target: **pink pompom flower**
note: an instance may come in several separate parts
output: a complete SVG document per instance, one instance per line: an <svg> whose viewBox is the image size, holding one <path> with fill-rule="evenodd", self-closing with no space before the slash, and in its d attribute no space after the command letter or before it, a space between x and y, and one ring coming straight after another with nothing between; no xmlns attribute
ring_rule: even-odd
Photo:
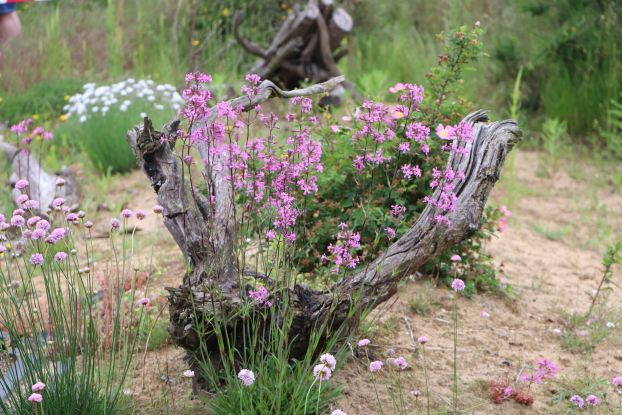
<svg viewBox="0 0 622 415"><path fill-rule="evenodd" d="M383 366L383 362L381 361L372 361L369 365L369 370L373 373L375 373L381 370Z"/></svg>
<svg viewBox="0 0 622 415"><path fill-rule="evenodd" d="M237 376L242 382L246 387L250 386L254 383L255 379L255 375L251 370L245 369L241 369L243 370L240 370Z"/></svg>
<svg viewBox="0 0 622 415"><path fill-rule="evenodd" d="M46 385L43 383L39 381L32 385L31 388L32 392L39 392L45 389Z"/></svg>
<svg viewBox="0 0 622 415"><path fill-rule="evenodd" d="M365 338L358 341L358 346L361 347L365 347L369 345L371 343L369 339Z"/></svg>
<svg viewBox="0 0 622 415"><path fill-rule="evenodd" d="M37 393L32 393L28 398L29 401L36 404L40 403L43 401L43 397L41 394Z"/></svg>
<svg viewBox="0 0 622 415"><path fill-rule="evenodd" d="M462 292L465 288L465 284L462 280L457 278L456 280L455 278L451 284L452 289L453 289L457 292Z"/></svg>

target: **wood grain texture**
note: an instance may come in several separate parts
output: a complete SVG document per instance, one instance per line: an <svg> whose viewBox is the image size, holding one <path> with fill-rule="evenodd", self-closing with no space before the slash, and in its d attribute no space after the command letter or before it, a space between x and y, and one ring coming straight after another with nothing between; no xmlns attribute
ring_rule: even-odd
<svg viewBox="0 0 622 415"><path fill-rule="evenodd" d="M317 291L303 285L290 286L290 297L295 316L289 331L296 334L296 342L292 347L292 357L299 357L304 354L313 328L327 322L334 326L346 323L353 329L358 323L357 315L364 309L371 309L395 295L399 280L415 273L422 265L474 234L479 226L489 194L498 179L507 154L520 139L521 132L516 123L510 120L489 123L485 111L476 111L463 119L473 126L474 137L472 141L459 143L466 149L465 154L454 154L448 161L448 168L465 173L465 179L456 187L457 209L447 214L451 225L434 222L435 210L433 206L426 207L413 227L376 259L354 274L323 291ZM218 168L204 173L213 203L209 204L205 197L192 191L182 173L181 164L168 143L155 147L142 145L141 141L150 140L155 136L174 134L178 120L164 127L163 133L152 131L147 119L143 123L128 133L128 139L135 152L141 166L157 195L158 201L165 209L165 224L189 262L189 270L179 288L169 288L171 319L169 329L176 343L192 351L199 347L199 339L196 333L196 313L231 315L240 303L240 275L246 271L239 269L234 244L236 235L235 210L229 183ZM269 81L263 81L255 98L243 96L228 101L233 106L241 106L246 110L273 97L288 98L328 92L343 82L343 77L336 77L324 83L298 90L284 91ZM202 143L196 147L204 158L210 155ZM215 110L204 122L208 124L215 119ZM355 297L358 312L353 312Z"/></svg>

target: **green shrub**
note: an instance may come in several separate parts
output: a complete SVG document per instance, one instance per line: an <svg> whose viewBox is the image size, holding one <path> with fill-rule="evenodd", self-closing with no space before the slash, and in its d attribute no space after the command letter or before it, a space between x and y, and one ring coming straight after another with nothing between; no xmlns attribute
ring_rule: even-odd
<svg viewBox="0 0 622 415"><path fill-rule="evenodd" d="M403 156L391 153L394 158L375 174L362 174L353 167L353 160L358 150L351 135L360 127L355 120L350 128L341 128L336 132L327 129L324 135L324 146L323 163L326 167L323 174L318 177L318 188L322 189L321 195L306 203L305 225L310 231L297 241L296 261L303 272L312 272L317 266L317 258L324 254L328 245L334 241L334 233L340 223L347 223L351 229L360 230L364 257L369 259L392 243L382 232L387 227L395 228L398 237L407 231L412 225L425 206L422 199L431 193L432 169L446 164L446 152L441 149L441 140L434 139L430 141L430 154L426 157L419 151ZM439 56L438 64L427 74L428 83L419 121L433 129L438 124L457 124L469 111L471 104L460 95L464 70L476 60L481 51L480 27L469 29L463 27L450 33L438 35L444 43L444 53ZM490 259L480 253L484 240L488 239L495 219L490 219L490 226L475 235L472 240L461 245L465 253L474 252L465 256L474 277L478 275L480 287L495 288L494 268ZM395 173L400 166L406 162L404 157L409 157L409 163L420 167L425 174L416 180L404 184ZM397 204L405 206L410 219L398 223L391 217L390 207ZM445 277L448 268L440 266L441 276ZM398 128L405 135L405 125Z"/></svg>
<svg viewBox="0 0 622 415"><path fill-rule="evenodd" d="M81 89L83 82L76 80L66 79L64 80L52 80L36 84L28 90L22 93L3 96L0 102L0 120L9 124L14 124L24 119L36 116L45 119L50 118L55 119L63 114L63 107L66 103L66 97L76 93Z"/></svg>

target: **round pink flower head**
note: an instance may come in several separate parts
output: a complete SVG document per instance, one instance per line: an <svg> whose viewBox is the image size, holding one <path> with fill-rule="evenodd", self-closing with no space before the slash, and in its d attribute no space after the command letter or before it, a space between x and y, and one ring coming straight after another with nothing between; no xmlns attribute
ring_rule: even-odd
<svg viewBox="0 0 622 415"><path fill-rule="evenodd" d="M110 221L111 228L112 230L116 230L120 229L120 223L116 218L112 218Z"/></svg>
<svg viewBox="0 0 622 415"><path fill-rule="evenodd" d="M45 389L46 385L43 383L39 381L38 382L31 386L32 393L33 392L39 392Z"/></svg>
<svg viewBox="0 0 622 415"><path fill-rule="evenodd" d="M369 370L373 373L375 373L381 370L383 366L383 362L381 361L374 361L369 364Z"/></svg>
<svg viewBox="0 0 622 415"><path fill-rule="evenodd" d="M138 302L139 305L141 305L145 306L149 304L150 303L150 299L146 297L142 297Z"/></svg>
<svg viewBox="0 0 622 415"><path fill-rule="evenodd" d="M26 194L22 194L17 197L17 203L20 205L24 204L25 202L29 200L29 196Z"/></svg>
<svg viewBox="0 0 622 415"><path fill-rule="evenodd" d="M183 376L189 378L190 378L194 377L195 373L194 371L190 370L186 370L183 372Z"/></svg>
<svg viewBox="0 0 622 415"><path fill-rule="evenodd" d="M67 253L63 252L57 252L54 256L54 261L57 262L62 262L66 260L67 258Z"/></svg>
<svg viewBox="0 0 622 415"><path fill-rule="evenodd" d="M254 383L255 379L255 375L251 370L245 369L241 369L243 370L240 370L237 376L242 382L246 387L250 386Z"/></svg>
<svg viewBox="0 0 622 415"><path fill-rule="evenodd" d="M423 335L419 337L417 341L421 344L425 344L429 342L429 338L427 336Z"/></svg>
<svg viewBox="0 0 622 415"><path fill-rule="evenodd" d="M325 364L319 364L314 367L313 372L313 377L321 381L325 381L330 379L332 374L332 372L330 368Z"/></svg>
<svg viewBox="0 0 622 415"><path fill-rule="evenodd" d="M28 398L29 401L33 403L41 403L43 400L43 398L41 394L37 393L32 393Z"/></svg>
<svg viewBox="0 0 622 415"><path fill-rule="evenodd" d="M35 266L39 266L43 265L44 261L44 259L43 255L39 253L34 253L36 254L31 255L30 259L30 263Z"/></svg>
<svg viewBox="0 0 622 415"><path fill-rule="evenodd" d="M93 227L93 222L89 220L87 220L84 224L85 227L89 229Z"/></svg>
<svg viewBox="0 0 622 415"><path fill-rule="evenodd" d="M346 415L348 414L340 409L336 409L331 412L331 415Z"/></svg>
<svg viewBox="0 0 622 415"><path fill-rule="evenodd" d="M593 406L597 406L600 404L600 400L597 396L593 395L588 395L585 400L588 405Z"/></svg>
<svg viewBox="0 0 622 415"><path fill-rule="evenodd" d="M615 377L612 379L612 383L615 387L619 388L622 388L622 377Z"/></svg>
<svg viewBox="0 0 622 415"><path fill-rule="evenodd" d="M330 368L332 370L330 371L335 370L336 366L336 360L334 356L330 354L324 354L320 356L320 362L324 364Z"/></svg>
<svg viewBox="0 0 622 415"><path fill-rule="evenodd" d="M462 292L465 288L465 282L460 279L454 279L452 283L451 284L452 289L453 289L457 292Z"/></svg>
<svg viewBox="0 0 622 415"><path fill-rule="evenodd" d="M393 363L399 370L405 370L408 365L408 364L404 358L403 357L399 357L395 359Z"/></svg>
<svg viewBox="0 0 622 415"><path fill-rule="evenodd" d="M18 190L22 190L28 187L29 185L29 184L28 180L22 179L21 179L16 182L15 187Z"/></svg>
<svg viewBox="0 0 622 415"><path fill-rule="evenodd" d="M460 262L461 260L461 256L456 254L452 255L450 259L452 260L450 261L456 262Z"/></svg>
<svg viewBox="0 0 622 415"><path fill-rule="evenodd" d="M486 311L482 311L480 314L481 317L485 318L489 318L490 316L491 315L487 312Z"/></svg>
<svg viewBox="0 0 622 415"><path fill-rule="evenodd" d="M370 344L370 340L366 338L358 341L358 346L361 347L365 347L369 345Z"/></svg>
<svg viewBox="0 0 622 415"><path fill-rule="evenodd" d="M411 396L414 396L412 397L417 398L421 396L421 391L417 389L414 389L410 391Z"/></svg>
<svg viewBox="0 0 622 415"><path fill-rule="evenodd" d="M140 210L136 210L135 214L137 219L140 220L141 220L145 219L146 215L147 215L145 211L138 209Z"/></svg>
<svg viewBox="0 0 622 415"><path fill-rule="evenodd" d="M576 406L579 408L583 408L584 404L584 400L578 395L574 395L570 398L570 402L571 402Z"/></svg>
<svg viewBox="0 0 622 415"><path fill-rule="evenodd" d="M66 183L65 179L58 177L55 182L55 185L58 187L63 187Z"/></svg>
<svg viewBox="0 0 622 415"><path fill-rule="evenodd" d="M153 212L157 214L161 214L163 213L164 209L161 205L155 205L153 208Z"/></svg>
<svg viewBox="0 0 622 415"><path fill-rule="evenodd" d="M131 218L133 216L133 212L129 209L123 209L120 214L122 218L127 219Z"/></svg>

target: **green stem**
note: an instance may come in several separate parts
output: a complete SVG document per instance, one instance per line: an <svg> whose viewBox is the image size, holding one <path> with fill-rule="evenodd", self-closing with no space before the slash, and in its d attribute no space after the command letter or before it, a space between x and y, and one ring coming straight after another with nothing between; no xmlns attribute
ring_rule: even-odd
<svg viewBox="0 0 622 415"><path fill-rule="evenodd" d="M457 414L458 398L458 392L457 369L457 352L458 330L457 302L458 292L457 294L456 292L453 304L453 341L454 339L453 346L453 393L452 406L453 414L456 415Z"/></svg>
<svg viewBox="0 0 622 415"><path fill-rule="evenodd" d="M425 357L425 345L422 344L422 363L424 375L425 385L426 400L427 414L428 415L430 414L430 404L429 387L427 371Z"/></svg>

